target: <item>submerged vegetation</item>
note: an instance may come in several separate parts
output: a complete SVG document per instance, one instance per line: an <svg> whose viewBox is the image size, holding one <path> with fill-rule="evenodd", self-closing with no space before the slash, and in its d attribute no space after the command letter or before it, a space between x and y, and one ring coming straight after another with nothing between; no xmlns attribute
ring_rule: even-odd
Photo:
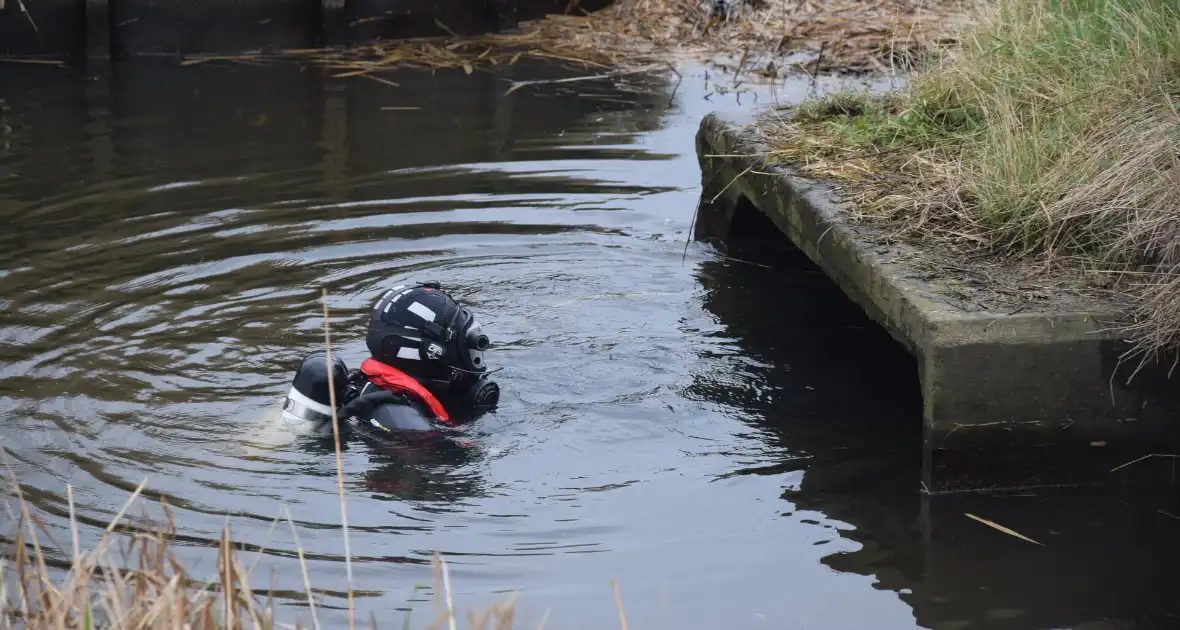
<svg viewBox="0 0 1180 630"><path fill-rule="evenodd" d="M823 97L783 113L761 128L774 150L772 158L832 181L856 203L860 218L891 227L904 237L959 252L970 250L1034 261L1037 272L1066 271L1087 280L1078 289L1112 291L1129 304L1133 318L1126 331L1134 344L1127 357L1153 358L1180 345L1180 6L1174 0L996 0L978 22L963 30L960 46L917 74L902 91L881 96L847 91Z"/></svg>

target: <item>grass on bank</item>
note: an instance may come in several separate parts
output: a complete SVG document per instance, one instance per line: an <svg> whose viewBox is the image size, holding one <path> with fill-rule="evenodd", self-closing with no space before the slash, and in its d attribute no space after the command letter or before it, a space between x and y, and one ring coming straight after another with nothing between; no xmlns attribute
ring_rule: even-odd
<svg viewBox="0 0 1180 630"><path fill-rule="evenodd" d="M960 46L917 74L905 89L882 97L849 91L808 102L762 128L775 150L772 158L834 181L859 205L860 218L892 226L909 237L959 250L980 250L1037 261L1042 269L1070 270L1080 277L1099 277L1131 303L1135 319L1126 332L1134 344L1127 357L1154 358L1180 344L1180 7L1176 0L995 0L979 20L961 33Z"/></svg>

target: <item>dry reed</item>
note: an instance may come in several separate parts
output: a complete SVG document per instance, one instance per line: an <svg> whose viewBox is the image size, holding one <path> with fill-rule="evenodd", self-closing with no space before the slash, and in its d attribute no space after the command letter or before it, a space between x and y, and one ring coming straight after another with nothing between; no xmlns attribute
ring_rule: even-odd
<svg viewBox="0 0 1180 630"><path fill-rule="evenodd" d="M635 0L621 0L594 13L556 14L521 23L519 32L473 36L448 36L401 39L348 47L301 49L239 55L196 55L185 58L183 66L222 61L251 64L291 59L333 71L336 77L361 77L398 86L377 74L402 69L462 69L468 72L516 64L522 58L542 59L588 69L612 69L659 65L673 57L688 55L712 62L727 58L738 62L734 72L754 72L773 77L797 67L812 72L877 72L908 65L913 58L954 43L956 30L981 0Z"/></svg>
<svg viewBox="0 0 1180 630"><path fill-rule="evenodd" d="M612 6L583 16L553 16L524 26L540 34L542 41L561 41L572 51L620 51L629 57L662 58L670 53L709 59L722 55L738 62L739 66L773 75L792 66L817 72L878 72L909 63L912 58L953 43L955 31L978 4L978 0L620 0Z"/></svg>
<svg viewBox="0 0 1180 630"><path fill-rule="evenodd" d="M334 381L334 371L332 367L330 323L327 301L329 295L325 287L322 291L323 323L325 342L325 360L327 364L328 383L333 433L337 479L346 567L349 629L355 628L353 581L350 544L343 476L343 470L341 448L341 435L337 413L336 391Z"/></svg>
<svg viewBox="0 0 1180 630"><path fill-rule="evenodd" d="M6 630L18 627L34 630L90 629L94 628L158 630L189 630L302 628L301 623L285 623L276 617L274 593L257 591L250 585L254 566L244 563L229 535L228 523L219 537L216 577L203 582L188 573L169 548L177 532L166 502L161 502L164 520L154 523L144 510L137 526L120 523L140 491L135 492L105 530L109 533L118 530L122 543L117 553L108 548L106 535L94 550L83 552L76 549L66 569L55 569L48 558L52 552L41 543L49 530L28 504L17 486L11 486L20 508L11 553L0 562L0 627ZM474 628L510 629L515 612L513 598L468 616ZM291 527L305 581L313 629L321 628L301 545L292 523ZM449 578L439 591L448 601L447 615L440 616L429 627L454 626ZM447 573L446 560L436 553L433 563ZM70 526L76 538L78 525L71 512Z"/></svg>

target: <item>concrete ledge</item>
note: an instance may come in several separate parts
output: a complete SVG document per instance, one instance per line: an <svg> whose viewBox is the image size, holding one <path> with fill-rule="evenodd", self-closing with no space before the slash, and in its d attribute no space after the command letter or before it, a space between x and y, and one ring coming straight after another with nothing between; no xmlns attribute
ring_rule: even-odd
<svg viewBox="0 0 1180 630"><path fill-rule="evenodd" d="M926 469L924 482L930 492L972 486L1017 486L1083 482L1131 453L1177 453L1180 402L1179 389L1163 377L1164 369L1149 369L1126 385L1131 366L1117 366L1123 342L1110 328L1123 320L1122 306L1063 294L1013 309L1010 301L976 298L964 300L960 288L968 278L931 274L930 253L908 245L887 242L879 233L846 220L845 209L833 188L780 167L768 167L759 156L769 149L758 145L747 127L755 122L753 111L714 112L703 120L696 140L704 187L694 237L724 246L736 213L751 206L764 214L853 300L918 359L924 406ZM967 461L993 461L995 452L1023 450L1019 458L1027 463L1005 474L993 469L980 479L977 465L960 466Z"/></svg>

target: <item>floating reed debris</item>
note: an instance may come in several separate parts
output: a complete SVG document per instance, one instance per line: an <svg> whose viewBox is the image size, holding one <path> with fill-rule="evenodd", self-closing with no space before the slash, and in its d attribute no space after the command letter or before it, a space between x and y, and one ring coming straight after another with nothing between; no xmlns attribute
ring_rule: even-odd
<svg viewBox="0 0 1180 630"><path fill-rule="evenodd" d="M0 62L7 63L12 63L38 65L48 65L65 68L67 66L65 62L58 60L36 59L30 59L6 57L0 57ZM3 4L0 2L0 10L3 10Z"/></svg>
<svg viewBox="0 0 1180 630"><path fill-rule="evenodd" d="M965 513L967 517L979 522L992 528L1009 535L1039 546L1044 546L1043 544L1025 536L1011 529L986 519L982 518L970 513Z"/></svg>
<svg viewBox="0 0 1180 630"><path fill-rule="evenodd" d="M617 0L613 6L581 16L555 14L523 26L541 35L541 41L562 41L569 50L606 51L648 61L675 53L713 60L722 55L739 61L734 74L744 69L771 75L790 67L825 72L880 72L930 50L956 43L955 33L981 4L980 0ZM813 58L821 48L825 51L817 64Z"/></svg>
<svg viewBox="0 0 1180 630"><path fill-rule="evenodd" d="M578 11L576 2L570 2L565 13L521 23L518 33L401 39L343 48L294 49L239 55L203 55L186 57L183 66L222 62L256 64L279 60L292 60L337 71L336 77L368 76L400 69L440 70L461 68L466 72L513 65L523 58L543 59L587 69L611 70L655 65L673 57L695 57L726 68L723 58L741 59L733 69L735 76L744 70L772 77L793 68L814 72L878 72L901 66L930 51L956 43L955 33L982 0L618 0L615 4L592 13Z"/></svg>
<svg viewBox="0 0 1180 630"><path fill-rule="evenodd" d="M1146 460L1156 458L1163 458L1180 459L1180 455L1174 454L1151 453L1138 458L1115 467L1109 472L1115 472L1119 470Z"/></svg>
<svg viewBox="0 0 1180 630"><path fill-rule="evenodd" d="M610 78L628 74L636 74L664 69L666 67L659 64L647 66L641 68L625 70L618 70L600 74L583 76L567 77L555 79L533 80L515 81L506 93L510 93L518 89L529 85L566 83L601 79Z"/></svg>
<svg viewBox="0 0 1180 630"><path fill-rule="evenodd" d="M559 45L547 45L536 32L506 35L489 35L465 37L434 37L384 41L358 46L329 48L291 49L235 55L191 55L182 60L182 65L189 66L220 62L255 64L291 61L332 71L333 78L363 77L387 81L376 74L401 70L430 70L463 69L468 75L477 70L514 65L523 58L543 59L563 62L582 68L613 69L625 61L607 53L589 52L570 54Z"/></svg>

